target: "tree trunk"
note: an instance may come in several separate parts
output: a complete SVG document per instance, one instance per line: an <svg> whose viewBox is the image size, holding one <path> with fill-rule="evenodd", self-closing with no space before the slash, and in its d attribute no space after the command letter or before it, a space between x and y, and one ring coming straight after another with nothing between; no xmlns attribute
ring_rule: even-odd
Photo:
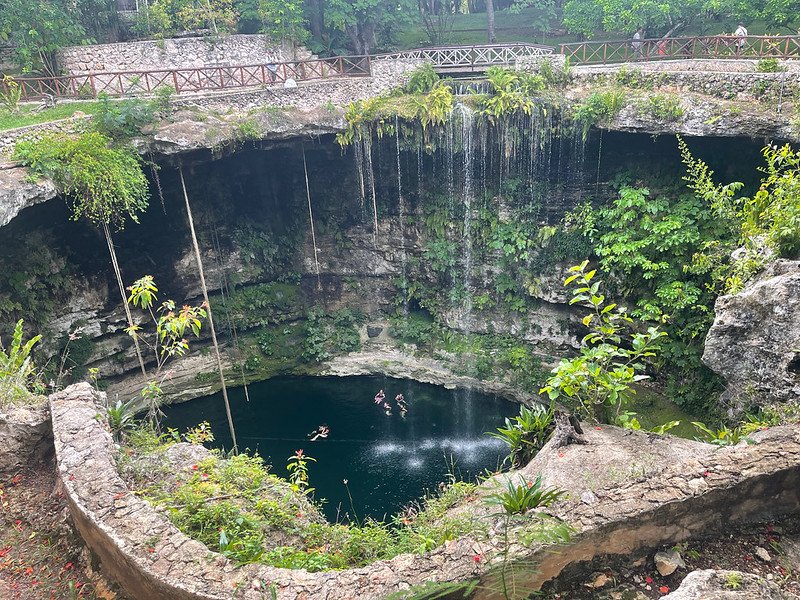
<svg viewBox="0 0 800 600"><path fill-rule="evenodd" d="M488 41L491 45L492 44L496 43L495 26L495 22L494 7L493 0L486 0L487 27Z"/></svg>
<svg viewBox="0 0 800 600"><path fill-rule="evenodd" d="M205 301L211 335L217 363L223 397L227 418L232 439L234 453L238 453L238 446L229 402L220 353L213 321L213 317L206 284L201 256L194 226L191 208L182 169L179 166L179 172L187 213L195 256L198 268L202 292Z"/></svg>

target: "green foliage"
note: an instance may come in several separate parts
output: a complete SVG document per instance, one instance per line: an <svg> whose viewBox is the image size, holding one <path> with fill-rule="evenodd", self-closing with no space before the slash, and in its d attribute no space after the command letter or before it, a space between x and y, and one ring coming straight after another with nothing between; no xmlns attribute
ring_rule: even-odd
<svg viewBox="0 0 800 600"><path fill-rule="evenodd" d="M261 25L260 31L265 34L272 40L279 40L297 44L305 42L308 37L308 33L304 26L303 2L299 0L258 0L257 4Z"/></svg>
<svg viewBox="0 0 800 600"><path fill-rule="evenodd" d="M739 589L742 586L743 580L741 573L737 572L730 572L726 574L724 586L728 589L735 590Z"/></svg>
<svg viewBox="0 0 800 600"><path fill-rule="evenodd" d="M542 76L500 67L489 67L486 72L486 76L492 88L492 93L481 102L480 112L493 123L502 118L518 112L530 115L534 106L531 95L545 88L545 80Z"/></svg>
<svg viewBox="0 0 800 600"><path fill-rule="evenodd" d="M141 34L168 37L177 32L205 29L213 30L215 33L232 31L235 27L237 17L232 0L205 0L199 3L192 0L151 0L140 7L134 29Z"/></svg>
<svg viewBox="0 0 800 600"><path fill-rule="evenodd" d="M9 113L17 113L19 110L19 104L22 93L22 88L14 78L9 75L4 75L0 81L0 103Z"/></svg>
<svg viewBox="0 0 800 600"><path fill-rule="evenodd" d="M770 73L781 72L787 69L781 65L777 59L773 58L765 58L758 61L756 65L756 71L763 73Z"/></svg>
<svg viewBox="0 0 800 600"><path fill-rule="evenodd" d="M431 125L441 125L446 122L452 110L454 98L451 88L443 82L437 82L429 93L414 98L413 105L415 109L415 116L420 122L424 130Z"/></svg>
<svg viewBox="0 0 800 600"><path fill-rule="evenodd" d="M113 435L118 442L122 440L122 435L135 427L136 423L135 417L136 413L136 407L134 401L123 402L120 398L115 404L109 404L106 408L106 419Z"/></svg>
<svg viewBox="0 0 800 600"><path fill-rule="evenodd" d="M545 508L553 504L566 495L565 491L552 488L543 488L541 474L532 482L528 481L524 476L520 475L515 478L505 477L505 486L498 483L499 491L484 498L486 503L500 507L505 515L525 514L540 508Z"/></svg>
<svg viewBox="0 0 800 600"><path fill-rule="evenodd" d="M113 224L119 228L123 227L126 216L138 223L138 214L148 207L148 182L142 170L139 157L132 148L110 148L110 139L99 132L88 132L75 137L59 134L47 135L36 141L21 141L16 145L14 157L34 173L50 177L71 202L72 218L76 220L85 217L94 224Z"/></svg>
<svg viewBox="0 0 800 600"><path fill-rule="evenodd" d="M511 468L516 468L528 463L545 444L552 432L555 410L554 404L548 408L536 403L532 408L521 404L519 415L512 419L506 418L504 426L499 428L494 432L488 432L490 436L505 442L509 447L509 454L503 462L508 462Z"/></svg>
<svg viewBox="0 0 800 600"><path fill-rule="evenodd" d="M362 313L345 308L328 315L318 306L308 312L306 322L304 326L305 334L301 358L306 361L313 362L322 362L335 355L354 351L360 349L360 338L357 328L365 319Z"/></svg>
<svg viewBox="0 0 800 600"><path fill-rule="evenodd" d="M692 425L704 436L698 440L718 446L732 446L744 441L750 444L754 443L746 434L741 425L731 428L724 426L718 429L712 429L701 422L692 422Z"/></svg>
<svg viewBox="0 0 800 600"><path fill-rule="evenodd" d="M98 100L98 107L92 119L92 126L96 131L113 140L123 140L139 135L143 127L155 121L155 113L153 104L142 100L132 100L112 101L106 93L100 93Z"/></svg>
<svg viewBox="0 0 800 600"><path fill-rule="evenodd" d="M82 22L87 16L86 9L93 8L92 3L85 0L73 2L66 0L4 0L0 14L0 42L10 45L16 64L25 72L42 69L51 74L56 74L55 51L64 46L88 42L90 38ZM99 16L99 10L94 15Z"/></svg>
<svg viewBox="0 0 800 600"><path fill-rule="evenodd" d="M573 119L582 126L584 139L586 138L591 127L600 124L610 122L621 110L625 104L625 96L623 91L618 89L614 89L604 92L593 92L584 102L574 106Z"/></svg>
<svg viewBox="0 0 800 600"><path fill-rule="evenodd" d="M403 88L404 92L410 94L426 94L432 91L439 81L439 76L434 69L432 63L426 63L414 70L411 74L408 81Z"/></svg>
<svg viewBox="0 0 800 600"><path fill-rule="evenodd" d="M35 369L31 355L32 348L41 340L41 335L37 335L23 343L23 321L19 319L14 329L10 345L6 349L0 339L0 406L5 406L30 399L32 392L41 390L41 385L37 382Z"/></svg>
<svg viewBox="0 0 800 600"><path fill-rule="evenodd" d="M643 373L645 366L644 360L655 356L660 347L659 339L667 334L649 326L646 333L633 333L630 338L630 347L621 345L625 326L633 323L625 308L606 302L605 296L600 291L600 281L592 281L596 271L586 271L588 260L581 264L571 268L573 274L565 280L565 285L577 282L570 304L580 303L591 306L591 310L582 321L590 332L582 339L579 356L571 359L564 359L551 371L552 375L541 392L547 394L551 401L568 398L577 402L576 408L586 416L605 422L612 422L619 415L623 402L634 393L630 384L648 378Z"/></svg>
<svg viewBox="0 0 800 600"><path fill-rule="evenodd" d="M660 94L650 94L648 97L645 110L656 119L663 122L673 122L679 120L684 114L684 110L678 97L672 95Z"/></svg>
<svg viewBox="0 0 800 600"><path fill-rule="evenodd" d="M314 488L309 487L308 463L317 461L312 457L305 455L303 450L299 449L291 456L287 460L286 468L289 474L289 482L294 492L308 494L314 491Z"/></svg>
<svg viewBox="0 0 800 600"><path fill-rule="evenodd" d="M679 146L687 172L685 179L695 193L709 203L716 216L740 234L740 243L745 245L752 244L757 237L763 236L768 246L775 250L779 256L792 258L800 253L800 202L796 201L800 194L800 152L794 152L788 144L781 147L769 145L762 150L767 165L763 170L765 176L757 193L752 197L734 197L743 184L736 183L720 186L713 183L713 173L703 162L693 157L683 140L679 139Z"/></svg>

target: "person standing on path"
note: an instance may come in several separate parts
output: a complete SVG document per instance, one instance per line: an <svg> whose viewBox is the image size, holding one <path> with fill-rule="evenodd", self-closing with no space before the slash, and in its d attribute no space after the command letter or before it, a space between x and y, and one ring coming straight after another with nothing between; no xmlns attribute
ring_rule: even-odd
<svg viewBox="0 0 800 600"><path fill-rule="evenodd" d="M741 21L734 33L734 35L737 39L736 44L736 51L737 55L742 53L746 44L746 39L748 36L748 32L743 23Z"/></svg>
<svg viewBox="0 0 800 600"><path fill-rule="evenodd" d="M632 47L634 52L634 60L640 60L643 55L642 50L644 31L642 27L639 27L635 33L633 37Z"/></svg>

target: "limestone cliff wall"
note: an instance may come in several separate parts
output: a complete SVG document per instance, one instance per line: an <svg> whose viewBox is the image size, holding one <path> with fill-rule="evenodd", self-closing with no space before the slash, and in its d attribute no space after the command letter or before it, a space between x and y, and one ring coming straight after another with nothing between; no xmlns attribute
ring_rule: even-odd
<svg viewBox="0 0 800 600"><path fill-rule="evenodd" d="M721 399L732 415L738 415L749 407L800 400L800 261L780 259L774 262L754 281L750 283L739 293L718 298L715 307L715 320L706 338L703 362L726 379L726 390Z"/></svg>

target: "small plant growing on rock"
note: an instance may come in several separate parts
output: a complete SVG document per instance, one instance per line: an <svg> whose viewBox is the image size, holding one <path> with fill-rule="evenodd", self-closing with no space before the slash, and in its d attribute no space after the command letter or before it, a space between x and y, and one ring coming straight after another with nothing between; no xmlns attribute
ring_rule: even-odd
<svg viewBox="0 0 800 600"><path fill-rule="evenodd" d="M725 587L732 590L737 590L742 586L743 580L742 575L737 572L731 572L726 575L726 580L724 584Z"/></svg>
<svg viewBox="0 0 800 600"><path fill-rule="evenodd" d="M289 473L289 481L293 491L308 494L314 491L314 488L309 487L308 462L316 462L315 458L305 455L303 450L299 449L288 459L286 468Z"/></svg>
<svg viewBox="0 0 800 600"><path fill-rule="evenodd" d="M583 325L589 328L589 333L582 339L579 356L571 359L564 359L551 371L552 375L540 392L547 394L551 401L567 398L576 401L576 409L587 417L607 423L613 422L618 418L624 401L636 392L630 388L632 383L649 378L644 373L646 359L654 357L660 348L659 340L667 334L656 327L649 327L646 333L632 333L629 347L621 342L626 327L633 323L625 308L606 301L606 297L600 292L601 281L594 280L595 270L587 271L588 260L580 264L569 269L574 274L566 279L565 284L577 283L570 304L581 303L590 307L591 312L582 319Z"/></svg>
<svg viewBox="0 0 800 600"><path fill-rule="evenodd" d="M506 476L505 485L499 491L488 496L485 501L488 504L499 506L505 515L517 515L525 514L536 509L550 506L566 495L566 491L543 487L541 475L533 481L528 481L524 476L519 476L518 481Z"/></svg>
<svg viewBox="0 0 800 600"><path fill-rule="evenodd" d="M509 455L503 460L513 468L527 463L544 445L552 432L555 409L553 404L548 408L536 403L533 407L521 406L519 415L510 419L506 417L504 426L499 428L494 432L488 432L490 436L505 442L509 447Z"/></svg>
<svg viewBox="0 0 800 600"><path fill-rule="evenodd" d="M133 401L124 402L118 399L115 404L107 406L106 411L106 419L116 442L120 442L123 434L136 426L135 416L136 410Z"/></svg>
<svg viewBox="0 0 800 600"><path fill-rule="evenodd" d="M701 422L692 422L692 424L703 436L698 440L717 446L732 446L744 441L750 444L756 443L747 436L742 426L731 428L724 426L715 430L710 428Z"/></svg>
<svg viewBox="0 0 800 600"><path fill-rule="evenodd" d="M14 330L10 346L6 349L0 339L0 405L13 403L30 397L32 391L40 387L36 380L36 373L31 356L32 349L41 340L41 335L35 336L23 343L23 320L18 320Z"/></svg>

